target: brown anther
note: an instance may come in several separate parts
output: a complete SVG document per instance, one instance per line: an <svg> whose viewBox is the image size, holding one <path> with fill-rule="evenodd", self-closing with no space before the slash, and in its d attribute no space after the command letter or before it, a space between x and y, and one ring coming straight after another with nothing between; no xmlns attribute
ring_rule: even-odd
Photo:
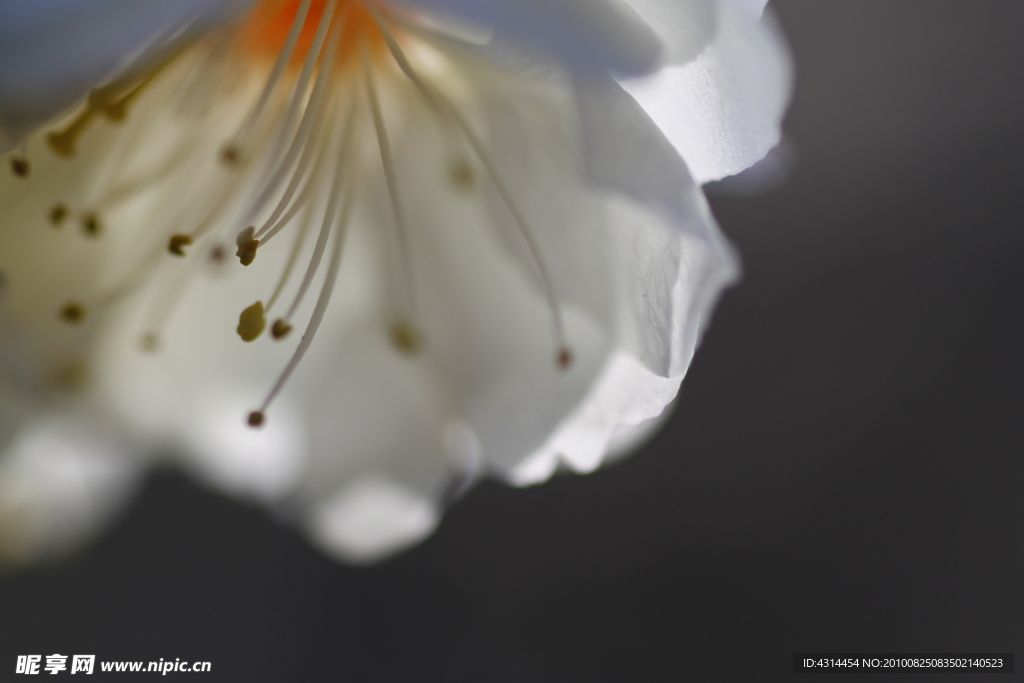
<svg viewBox="0 0 1024 683"><path fill-rule="evenodd" d="M574 361L574 355L571 349L567 347L562 347L559 351L557 357L557 364L560 370L568 370L572 365Z"/></svg>
<svg viewBox="0 0 1024 683"><path fill-rule="evenodd" d="M13 157L11 160L11 166L13 174L17 177L22 178L28 177L30 170L30 163L28 159L23 157Z"/></svg>
<svg viewBox="0 0 1024 683"><path fill-rule="evenodd" d="M283 319L278 319L273 323L271 332L274 339L279 340L283 339L291 333L293 326Z"/></svg>
<svg viewBox="0 0 1024 683"><path fill-rule="evenodd" d="M416 355L421 349L423 345L423 340L421 335L417 329L406 321L401 321L392 325L389 329L389 337L392 344L397 350L405 355L410 356Z"/></svg>
<svg viewBox="0 0 1024 683"><path fill-rule="evenodd" d="M73 157L77 150L77 136L62 132L50 132L46 138L48 143L53 152L59 156L67 158Z"/></svg>
<svg viewBox="0 0 1024 683"><path fill-rule="evenodd" d="M250 427L257 428L262 427L265 421L265 414L261 411L253 411L248 414L247 423Z"/></svg>
<svg viewBox="0 0 1024 683"><path fill-rule="evenodd" d="M449 176L453 185L459 189L467 191L472 189L475 184L475 173L471 165L466 160L461 160L452 163L449 170Z"/></svg>
<svg viewBox="0 0 1024 683"><path fill-rule="evenodd" d="M253 237L255 230L254 226L251 226L239 233L236 242L238 248L236 254L243 266L248 266L254 261L258 247L261 242Z"/></svg>
<svg viewBox="0 0 1024 683"><path fill-rule="evenodd" d="M186 255L184 248L192 244L193 240L191 236L186 234L175 234L170 237L168 244L168 251L173 255L180 257L185 257Z"/></svg>
<svg viewBox="0 0 1024 683"><path fill-rule="evenodd" d="M227 165L232 168L238 166L241 160L241 151L235 144L229 143L222 148L221 153L221 160Z"/></svg>
<svg viewBox="0 0 1024 683"><path fill-rule="evenodd" d="M82 218L82 225L83 231L87 236L95 238L99 236L102 230L102 225L98 216L94 213L91 212L86 214Z"/></svg>
<svg viewBox="0 0 1024 683"><path fill-rule="evenodd" d="M57 385L67 391L72 392L78 392L85 388L89 379L89 370L87 366L83 361L77 360L69 363L59 369L53 378Z"/></svg>
<svg viewBox="0 0 1024 683"><path fill-rule="evenodd" d="M218 244L212 247L209 252L209 258L211 262L220 264L226 260L226 252L223 246Z"/></svg>
<svg viewBox="0 0 1024 683"><path fill-rule="evenodd" d="M53 226L58 227L64 222L68 214L68 209L63 203L56 203L51 209L48 215L49 220Z"/></svg>
<svg viewBox="0 0 1024 683"><path fill-rule="evenodd" d="M89 94L87 98L87 103L90 109L101 114L110 121L116 123L124 120L126 113L126 106L113 99L110 93L102 89L94 89Z"/></svg>
<svg viewBox="0 0 1024 683"><path fill-rule="evenodd" d="M243 310L239 318L239 323L236 330L243 341L248 342L252 342L260 336L266 327L266 323L264 307L262 300L257 302Z"/></svg>
<svg viewBox="0 0 1024 683"><path fill-rule="evenodd" d="M83 305L75 301L71 301L62 306L59 313L60 317L66 322L70 324L77 324L82 322L86 316L86 310Z"/></svg>

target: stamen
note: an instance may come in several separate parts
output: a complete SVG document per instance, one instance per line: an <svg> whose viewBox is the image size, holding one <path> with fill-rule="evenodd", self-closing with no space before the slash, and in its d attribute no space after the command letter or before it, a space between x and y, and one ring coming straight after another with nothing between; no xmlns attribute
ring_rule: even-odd
<svg viewBox="0 0 1024 683"><path fill-rule="evenodd" d="M525 218L502 179L484 146L455 106L442 92L427 81L412 67L390 29L372 4L366 4L367 9L373 17L389 49L400 69L421 92L434 109L447 116L463 136L484 167L511 214L538 270L551 315L558 348L556 363L561 369L568 369L574 358L567 343L561 311L549 270L541 254L539 245Z"/></svg>
<svg viewBox="0 0 1024 683"><path fill-rule="evenodd" d="M83 232L89 237L93 238L97 238L100 236L102 229L102 224L98 216L95 212L90 212L83 215L81 219Z"/></svg>
<svg viewBox="0 0 1024 683"><path fill-rule="evenodd" d="M262 301L258 301L253 304L242 311L236 331L244 342L252 342L260 336L266 327L266 319L264 313L264 307Z"/></svg>
<svg viewBox="0 0 1024 683"><path fill-rule="evenodd" d="M138 77L135 73L89 92L84 110L78 114L64 130L52 132L47 135L47 141L51 148L58 156L71 157L76 153L78 141L95 119L97 114L101 114L111 122L122 122L127 114L128 107L183 50L184 46L176 50L172 51L147 71L140 80L131 85L130 79ZM130 85L128 91L118 96L125 87Z"/></svg>
<svg viewBox="0 0 1024 683"><path fill-rule="evenodd" d="M303 358L311 344L327 310L337 279L341 264L344 244L353 201L356 184L355 173L343 173L343 163L339 162L335 174L332 193L325 213L324 226L334 226L338 204L338 199L342 192L344 179L346 185L342 205L341 214L337 222L333 248L327 273L322 286L321 291L306 329L292 357L273 386L259 409L249 414L248 425L258 427L263 424L266 412L272 402L280 392Z"/></svg>
<svg viewBox="0 0 1024 683"><path fill-rule="evenodd" d="M241 151L245 146L252 131L266 107L273 92L290 59L301 34L312 0L303 0L298 9L291 25L284 44L266 81L259 97L232 140L225 147L222 152L222 159L233 166L241 159Z"/></svg>
<svg viewBox="0 0 1024 683"><path fill-rule="evenodd" d="M254 261L260 242L252 236L255 230L254 226L250 226L238 234L236 241L237 247L236 255L243 266L248 266Z"/></svg>
<svg viewBox="0 0 1024 683"><path fill-rule="evenodd" d="M406 320L400 320L390 326L388 331L390 340L395 349L408 356L414 356L420 351L423 345L423 339L421 334L418 329Z"/></svg>
<svg viewBox="0 0 1024 683"><path fill-rule="evenodd" d="M311 198L314 190L318 187L314 179L322 170L327 151L327 145L317 145L319 148L312 172L306 174L306 181L298 197L292 204L287 211L261 238L261 243L266 243L287 226L298 212ZM345 139L348 139L350 127L354 118L354 100L345 123Z"/></svg>
<svg viewBox="0 0 1024 683"><path fill-rule="evenodd" d="M415 295L412 283L412 264L408 240L408 233L398 187L393 157L386 127L384 121L372 72L370 59L364 42L362 46L365 78L369 100L380 152L381 160L392 208L402 262L402 273L406 277L400 277L406 296L406 312L409 319L415 318ZM367 9L374 10L368 4Z"/></svg>
<svg viewBox="0 0 1024 683"><path fill-rule="evenodd" d="M295 118L302 103L315 67L319 59L334 13L338 0L331 0L322 14L312 43L305 57L302 68L293 90L290 102L284 116L279 123L276 137L267 158L272 160L280 158L287 138L293 127ZM260 186L265 185L266 179L272 171L273 166L268 165Z"/></svg>
<svg viewBox="0 0 1024 683"><path fill-rule="evenodd" d="M355 98L350 108L351 114L348 119L343 135L342 145L335 168L333 182L336 189L331 193L323 222L303 279L283 320L286 325L293 318L312 282L321 262L326 246L329 233L329 223L326 219L326 215L332 215L336 209L335 204L336 198L339 193L345 163L349 163L352 146L355 135Z"/></svg>
<svg viewBox="0 0 1024 683"><path fill-rule="evenodd" d="M27 151L27 142L23 141L20 145L18 151L12 155L10 162L12 172L16 177L24 179L28 177L31 167Z"/></svg>
<svg viewBox="0 0 1024 683"><path fill-rule="evenodd" d="M62 306L59 312L60 317L66 322L73 325L81 323L86 318L86 309L80 302L74 301L69 301Z"/></svg>
<svg viewBox="0 0 1024 683"><path fill-rule="evenodd" d="M67 158L73 157L77 150L77 142L95 118L95 112L91 107L87 107L71 121L63 131L50 132L47 136L47 141L52 150L59 156Z"/></svg>
<svg viewBox="0 0 1024 683"><path fill-rule="evenodd" d="M312 224L312 211L309 211L304 218L296 234L284 268L279 278L274 290L267 303L267 310L269 311L277 301L290 278L303 246L307 235ZM281 338L275 332L275 339ZM277 322L274 329L278 329Z"/></svg>
<svg viewBox="0 0 1024 683"><path fill-rule="evenodd" d="M272 326L272 335L275 340L280 340L288 336L293 329L293 326L283 319L277 319Z"/></svg>
<svg viewBox="0 0 1024 683"><path fill-rule="evenodd" d="M62 203L56 203L51 209L48 215L48 219L54 227L59 227L65 220L69 212L67 206Z"/></svg>
<svg viewBox="0 0 1024 683"><path fill-rule="evenodd" d="M172 254L179 257L185 257L186 253L184 247L191 245L193 241L192 237L186 234L174 234L169 240L168 247L168 251Z"/></svg>
<svg viewBox="0 0 1024 683"><path fill-rule="evenodd" d="M468 191L474 189L476 178L475 173L469 162L463 159L459 159L450 163L449 176L453 185L457 188L464 191Z"/></svg>
<svg viewBox="0 0 1024 683"><path fill-rule="evenodd" d="M294 165L296 156L302 153L288 186L271 215L256 233L256 237L261 239L285 209L305 174L316 151L316 145L308 144L311 138L315 140L314 130L318 132L331 98L324 98L328 83L333 73L335 62L334 58L341 33L342 24L338 21L333 31L311 94L297 131L287 152L279 164L275 173L265 184L260 194L250 207L250 215L254 216L266 203L271 195L279 186L288 170Z"/></svg>

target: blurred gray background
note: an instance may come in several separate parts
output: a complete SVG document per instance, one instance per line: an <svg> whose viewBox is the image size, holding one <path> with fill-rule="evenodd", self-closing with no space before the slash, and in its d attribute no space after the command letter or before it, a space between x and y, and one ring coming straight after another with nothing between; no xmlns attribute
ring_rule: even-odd
<svg viewBox="0 0 1024 683"><path fill-rule="evenodd" d="M172 472L154 478L132 512L93 548L65 563L0 579L0 678L11 677L16 653L95 652L102 659L210 659L217 681L718 681L837 680L844 675L791 674L793 651L1014 651L1024 657L1024 60L1024 3L1019 0L774 0L799 65L797 92L785 127L799 161L787 186L768 196L714 199L716 215L745 258L745 281L726 295L683 388L677 411L665 430L630 461L588 477L565 477L539 488L516 490L485 483L452 509L435 537L414 551L372 570L337 567L259 511L212 495ZM923 674L920 680L993 680L979 674Z"/></svg>

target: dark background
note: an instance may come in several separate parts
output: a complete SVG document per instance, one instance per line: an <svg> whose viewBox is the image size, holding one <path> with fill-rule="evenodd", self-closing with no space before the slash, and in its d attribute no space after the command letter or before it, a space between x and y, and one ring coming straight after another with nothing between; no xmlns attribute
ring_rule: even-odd
<svg viewBox="0 0 1024 683"><path fill-rule="evenodd" d="M356 570L331 563L260 511L215 496L173 473L151 481L134 510L91 550L64 563L0 580L0 677L9 676L17 653L85 652L107 659L210 659L214 672L194 678L231 681L537 681L1012 680L1021 674L792 675L793 651L1014 651L1024 657L1024 223L1024 3L1019 0L775 0L798 64L798 87L786 128L800 160L788 185L770 196L715 199L715 214L745 257L745 282L726 296L686 381L676 415L649 447L625 463L588 477L566 477L526 491L483 484L449 512L438 534L422 546L382 566Z"/></svg>

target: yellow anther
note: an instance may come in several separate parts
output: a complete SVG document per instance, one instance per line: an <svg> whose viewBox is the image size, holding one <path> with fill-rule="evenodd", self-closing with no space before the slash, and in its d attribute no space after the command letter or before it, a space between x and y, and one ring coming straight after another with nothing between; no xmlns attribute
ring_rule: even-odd
<svg viewBox="0 0 1024 683"><path fill-rule="evenodd" d="M64 321L71 324L77 324L83 321L86 316L86 309L81 303L74 301L70 301L61 307L59 314Z"/></svg>
<svg viewBox="0 0 1024 683"><path fill-rule="evenodd" d="M247 423L250 427L257 428L262 427L265 421L265 415L263 411L253 411L248 414Z"/></svg>
<svg viewBox="0 0 1024 683"><path fill-rule="evenodd" d="M274 339L279 340L283 339L291 333L293 326L283 319L278 319L273 323L271 332Z"/></svg>
<svg viewBox="0 0 1024 683"><path fill-rule="evenodd" d="M571 349L567 347L563 347L558 351L557 360L558 368L564 371L569 369L572 365L574 361L574 355Z"/></svg>
<svg viewBox="0 0 1024 683"><path fill-rule="evenodd" d="M57 131L49 133L46 138L50 147L58 156L67 157L73 157L77 150L77 142L94 118L95 112L91 107L87 107L62 131Z"/></svg>
<svg viewBox="0 0 1024 683"><path fill-rule="evenodd" d="M126 103L117 101L113 98L111 93L104 89L95 89L90 92L87 99L88 106L93 110L101 114L109 120L113 122L119 122L124 120L127 112Z"/></svg>
<svg viewBox="0 0 1024 683"><path fill-rule="evenodd" d="M266 322L264 306L262 301L258 301L242 311L236 331L244 342L252 342L260 336L266 327Z"/></svg>
<svg viewBox="0 0 1024 683"><path fill-rule="evenodd" d="M99 236L102 230L102 225L98 216L94 213L91 212L83 216L82 221L82 227L84 232L87 236L95 238Z"/></svg>
<svg viewBox="0 0 1024 683"><path fill-rule="evenodd" d="M11 166L13 174L17 177L22 178L27 178L30 172L30 164L28 159L23 157L13 157L11 160Z"/></svg>
<svg viewBox="0 0 1024 683"><path fill-rule="evenodd" d="M476 180L476 175L471 165L465 160L460 160L452 163L449 169L449 177L452 183L456 188L467 191L474 188Z"/></svg>
<svg viewBox="0 0 1024 683"><path fill-rule="evenodd" d="M183 247L190 246L193 242L192 236L185 234L173 234L169 240L168 247L168 251L175 256L183 257L187 255Z"/></svg>
<svg viewBox="0 0 1024 683"><path fill-rule="evenodd" d="M243 266L248 266L254 261L260 241L254 238L255 227L251 226L239 233L236 242L238 248L236 254Z"/></svg>
<svg viewBox="0 0 1024 683"><path fill-rule="evenodd" d="M423 338L419 331L412 325L405 321L399 321L389 327L389 337L392 344L397 350L405 355L411 356L415 355L422 349L423 343Z"/></svg>
<svg viewBox="0 0 1024 683"><path fill-rule="evenodd" d="M49 220L55 227L61 225L68 215L68 209L63 203L56 203L51 209L48 215Z"/></svg>

